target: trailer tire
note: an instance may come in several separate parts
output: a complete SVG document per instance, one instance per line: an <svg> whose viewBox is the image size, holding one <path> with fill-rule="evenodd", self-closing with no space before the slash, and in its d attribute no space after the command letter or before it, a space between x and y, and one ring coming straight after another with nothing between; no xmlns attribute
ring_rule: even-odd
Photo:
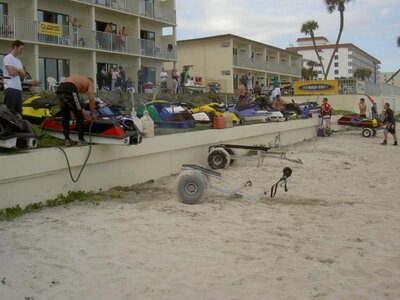
<svg viewBox="0 0 400 300"><path fill-rule="evenodd" d="M207 177L203 174L199 172L191 170L188 170L183 172L177 177L176 182L176 188L179 199L182 203L192 205L199 203L206 194L206 191L208 186L208 182Z"/></svg>
<svg viewBox="0 0 400 300"><path fill-rule="evenodd" d="M364 128L362 131L363 138L364 137L368 138L370 137L374 134L373 133L372 129L368 128Z"/></svg>
<svg viewBox="0 0 400 300"><path fill-rule="evenodd" d="M225 149L221 148L214 148L208 155L208 162L209 166L213 169L223 169L227 166L230 165L230 156L229 154Z"/></svg>

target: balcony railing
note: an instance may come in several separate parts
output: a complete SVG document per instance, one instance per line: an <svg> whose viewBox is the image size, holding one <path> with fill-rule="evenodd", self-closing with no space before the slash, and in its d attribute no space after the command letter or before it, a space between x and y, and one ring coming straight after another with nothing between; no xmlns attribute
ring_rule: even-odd
<svg viewBox="0 0 400 300"><path fill-rule="evenodd" d="M244 68L264 71L271 72L281 73L301 77L301 69L292 66L281 64L263 62L248 57L235 55L233 57L233 67L240 67Z"/></svg>
<svg viewBox="0 0 400 300"><path fill-rule="evenodd" d="M0 37L16 39L27 41L68 46L82 48L131 54L142 56L146 56L165 59L176 59L176 47L172 44L140 39L129 36L120 36L116 34L97 31L80 27L61 25L61 36L53 36L38 33L38 21L21 18L4 16L0 16Z"/></svg>
<svg viewBox="0 0 400 300"><path fill-rule="evenodd" d="M120 11L147 17L155 19L167 23L176 24L176 11L158 6L153 3L149 3L142 0L73 0L77 1L96 5Z"/></svg>

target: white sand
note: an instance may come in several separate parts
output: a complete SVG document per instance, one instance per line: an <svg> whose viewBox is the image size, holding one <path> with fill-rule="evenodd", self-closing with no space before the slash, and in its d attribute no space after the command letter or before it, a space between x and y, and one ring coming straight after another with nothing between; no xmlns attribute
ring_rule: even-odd
<svg viewBox="0 0 400 300"><path fill-rule="evenodd" d="M178 202L173 189L175 176L163 178L153 183L133 187L124 191L112 190L109 197L119 195L120 200L103 202L98 205L78 203L63 207L49 208L0 225L0 299L250 299L400 299L400 158L400 147L380 146L381 136L367 139L353 132L291 146L291 157L303 159L304 164L282 163L278 160L269 159L258 169L255 162L239 162L224 171L220 185L233 187L250 178L255 186L245 194L254 194L276 182L284 166L290 166L294 170L286 194L281 188L275 198L256 201L242 199L230 199L221 193L210 190L207 200L202 204L190 206Z"/></svg>

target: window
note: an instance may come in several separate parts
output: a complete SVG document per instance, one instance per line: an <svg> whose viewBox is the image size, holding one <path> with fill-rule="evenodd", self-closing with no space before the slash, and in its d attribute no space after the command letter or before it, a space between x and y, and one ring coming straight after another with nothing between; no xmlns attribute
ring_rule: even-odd
<svg viewBox="0 0 400 300"><path fill-rule="evenodd" d="M334 67L338 67L339 65L339 63L335 62L334 65Z"/></svg>
<svg viewBox="0 0 400 300"><path fill-rule="evenodd" d="M237 55L237 48L233 48L233 55Z"/></svg>
<svg viewBox="0 0 400 300"><path fill-rule="evenodd" d="M349 69L348 72L349 74L353 74L353 70L351 69Z"/></svg>
<svg viewBox="0 0 400 300"><path fill-rule="evenodd" d="M335 55L334 58L336 60L338 60L339 56L338 58L338 55Z"/></svg>
<svg viewBox="0 0 400 300"><path fill-rule="evenodd" d="M322 49L318 49L318 52L322 52Z"/></svg>
<svg viewBox="0 0 400 300"><path fill-rule="evenodd" d="M63 35L68 35L69 25L69 16L67 15L42 10L38 10L37 12L38 22L46 22L56 24L63 25L62 32L63 30ZM59 39L57 36L53 36L42 34L38 34L38 37L39 41L49 43L58 43Z"/></svg>
<svg viewBox="0 0 400 300"><path fill-rule="evenodd" d="M155 50L155 32L154 32L143 30L140 31L141 45L141 54L143 55L150 56L154 56Z"/></svg>
<svg viewBox="0 0 400 300"><path fill-rule="evenodd" d="M349 54L348 57L348 59L352 59L353 58L351 54Z"/></svg>
<svg viewBox="0 0 400 300"><path fill-rule="evenodd" d="M59 81L61 77L68 77L70 74L69 64L69 60L62 59L48 58L39 58L39 80L40 80L42 84L42 88L47 89L47 79L48 77L52 77Z"/></svg>
<svg viewBox="0 0 400 300"><path fill-rule="evenodd" d="M334 72L335 75L339 74L339 72L340 71L336 70Z"/></svg>

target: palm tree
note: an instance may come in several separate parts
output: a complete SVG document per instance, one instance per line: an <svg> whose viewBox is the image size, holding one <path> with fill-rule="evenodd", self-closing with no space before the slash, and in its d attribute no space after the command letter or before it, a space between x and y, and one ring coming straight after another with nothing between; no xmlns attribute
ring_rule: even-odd
<svg viewBox="0 0 400 300"><path fill-rule="evenodd" d="M372 71L370 69L364 68L358 68L354 71L353 76L354 78L363 80L368 79L368 81L371 75L372 75Z"/></svg>
<svg viewBox="0 0 400 300"><path fill-rule="evenodd" d="M329 62L327 68L324 79L326 80L334 57L337 51L341 36L344 26L344 18L345 4L353 0L324 0L328 11L331 15L336 9L339 11L340 15L340 26L339 31L334 49Z"/></svg>
<svg viewBox="0 0 400 300"><path fill-rule="evenodd" d="M326 77L326 75L323 63L322 62L322 57L319 55L318 50L316 45L314 32L319 28L319 26L317 22L313 20L311 20L302 24L301 30L300 31L306 35L310 35L311 36L315 52L320 63L324 76Z"/></svg>

